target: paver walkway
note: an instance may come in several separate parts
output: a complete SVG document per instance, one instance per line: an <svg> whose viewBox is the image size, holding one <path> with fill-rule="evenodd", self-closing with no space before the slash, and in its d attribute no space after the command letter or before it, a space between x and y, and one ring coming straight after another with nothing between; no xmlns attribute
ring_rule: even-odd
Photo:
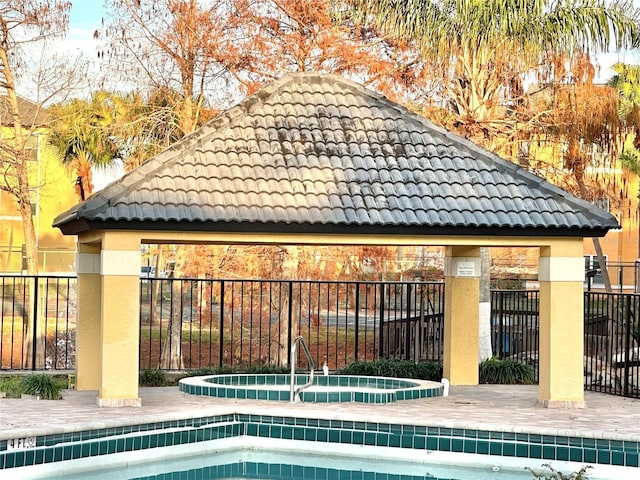
<svg viewBox="0 0 640 480"><path fill-rule="evenodd" d="M100 408L96 406L97 392L66 391L62 401L12 399L0 399L0 439L100 428L128 424L149 423L168 420L232 413L253 413L267 415L325 418L481 429L617 439L640 441L640 400L619 397L585 391L586 409L548 409L537 405L537 386L480 385L476 386L452 386L449 397L443 397L406 401L383 405L348 403L298 403L210 398L183 394L177 387L141 388L142 407Z"/></svg>

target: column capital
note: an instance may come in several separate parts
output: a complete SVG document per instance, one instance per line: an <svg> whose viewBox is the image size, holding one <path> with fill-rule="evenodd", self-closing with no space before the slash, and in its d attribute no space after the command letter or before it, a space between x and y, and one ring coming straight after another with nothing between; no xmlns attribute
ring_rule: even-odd
<svg viewBox="0 0 640 480"><path fill-rule="evenodd" d="M101 264L100 273L103 275L134 275L138 277L140 276L141 261L141 255L139 250L134 251L118 250L101 250Z"/></svg>
<svg viewBox="0 0 640 480"><path fill-rule="evenodd" d="M585 274L584 257L564 257L554 256L542 257L539 258L539 281L543 282L547 281L554 282L584 282Z"/></svg>

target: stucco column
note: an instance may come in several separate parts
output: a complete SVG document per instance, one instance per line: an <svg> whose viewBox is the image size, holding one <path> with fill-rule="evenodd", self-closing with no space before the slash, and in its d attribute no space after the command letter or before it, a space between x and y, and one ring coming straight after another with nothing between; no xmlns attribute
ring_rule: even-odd
<svg viewBox="0 0 640 480"><path fill-rule="evenodd" d="M100 264L100 244L87 244L79 243L76 262L77 276L77 313L76 336L76 389L81 390L95 390L99 388L101 358L101 287Z"/></svg>
<svg viewBox="0 0 640 480"><path fill-rule="evenodd" d="M448 379L452 385L477 385L479 381L478 346L480 251L479 247L457 247L446 247L445 270L445 301L444 324L444 377Z"/></svg>
<svg viewBox="0 0 640 480"><path fill-rule="evenodd" d="M101 296L102 319L101 324L102 350L101 361L102 365L98 401L98 405L102 407L141 406L138 387L139 365L139 290L141 259L139 238L135 233L119 232L105 232L103 238L101 261L102 289Z"/></svg>
<svg viewBox="0 0 640 480"><path fill-rule="evenodd" d="M540 289L539 354L539 403L547 407L584 408L583 373L584 272L583 247L583 238L557 240L555 244L540 249L539 270Z"/></svg>

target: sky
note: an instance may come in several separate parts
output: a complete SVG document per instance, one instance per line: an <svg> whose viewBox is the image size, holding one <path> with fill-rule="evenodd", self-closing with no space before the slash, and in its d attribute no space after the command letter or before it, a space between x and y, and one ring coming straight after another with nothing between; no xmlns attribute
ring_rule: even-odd
<svg viewBox="0 0 640 480"><path fill-rule="evenodd" d="M70 21L69 30L66 37L62 42L65 49L72 50L78 50L90 53L95 54L95 43L93 36L95 30L101 28L101 22L103 15L103 0L73 0L70 15Z"/></svg>

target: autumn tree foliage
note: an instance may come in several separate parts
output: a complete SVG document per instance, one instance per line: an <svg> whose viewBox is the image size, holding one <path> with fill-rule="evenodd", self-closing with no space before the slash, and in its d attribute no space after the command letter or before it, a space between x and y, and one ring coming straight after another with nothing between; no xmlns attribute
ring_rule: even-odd
<svg viewBox="0 0 640 480"><path fill-rule="evenodd" d="M373 27L362 28L344 19L341 3L324 0L233 0L225 1L165 0L161 1L109 0L105 27L99 34L103 47L101 54L113 71L144 78L149 97L148 110L140 118L163 118L164 131L172 131L171 138L176 139L197 127L206 118L207 106L223 108L225 102L234 101L291 71L316 71L336 73L354 77L396 99L405 96L426 77L425 66L416 50L409 49L405 42L381 38ZM193 254L195 247L183 247L191 252L176 253L176 269L182 274L195 273L193 262L199 256ZM282 271L282 265L273 265L268 272ZM265 252L255 251L256 259L263 258ZM276 261L282 257L275 251L270 255ZM228 98L220 95L219 91L231 91Z"/></svg>
<svg viewBox="0 0 640 480"><path fill-rule="evenodd" d="M110 78L115 79L134 90L147 93L151 100L150 105L156 105L159 96L170 105L176 118L175 125L179 130L179 136L186 135L202 124L207 102L211 103L223 89L218 82L225 69L215 61L215 52L226 47L226 34L229 11L228 1L222 0L203 1L189 0L106 0L105 5L107 13L103 30L96 31L96 37L100 43L99 56L103 61Z"/></svg>
<svg viewBox="0 0 640 480"><path fill-rule="evenodd" d="M416 49L409 48L406 42L382 37L375 28L359 26L350 21L343 3L330 0L233 0L234 13L230 27L233 32L234 41L216 61L225 66L241 87L243 93L250 94L260 87L289 72L313 71L338 74L354 78L398 101L405 99L426 79L425 65Z"/></svg>
<svg viewBox="0 0 640 480"><path fill-rule="evenodd" d="M374 24L384 32L416 45L429 64L435 79L441 79L434 99L451 115L451 126L464 135L494 150L493 138L503 138L520 128L523 119L518 116L529 95L525 82L536 79L541 87L560 79L564 69L557 70L557 59L570 60L585 53L608 51L614 44L618 49L636 46L638 39L637 13L627 1L593 2L589 0L551 2L547 0L518 1L492 0L477 2L454 0L435 1L415 0L392 2L385 0L349 0L357 19L365 25Z"/></svg>
<svg viewBox="0 0 640 480"><path fill-rule="evenodd" d="M161 0L106 0L107 12L104 28L96 32L100 46L99 53L108 75L149 97L149 106L173 111L177 137L190 133L210 117L212 112L225 108L277 78L294 71L316 71L353 77L399 101L420 90L419 86L426 78L425 65L417 51L408 47L406 42L381 37L374 27L358 27L339 9L344 7L342 3L329 0ZM158 95L162 95L162 107L156 102Z"/></svg>

